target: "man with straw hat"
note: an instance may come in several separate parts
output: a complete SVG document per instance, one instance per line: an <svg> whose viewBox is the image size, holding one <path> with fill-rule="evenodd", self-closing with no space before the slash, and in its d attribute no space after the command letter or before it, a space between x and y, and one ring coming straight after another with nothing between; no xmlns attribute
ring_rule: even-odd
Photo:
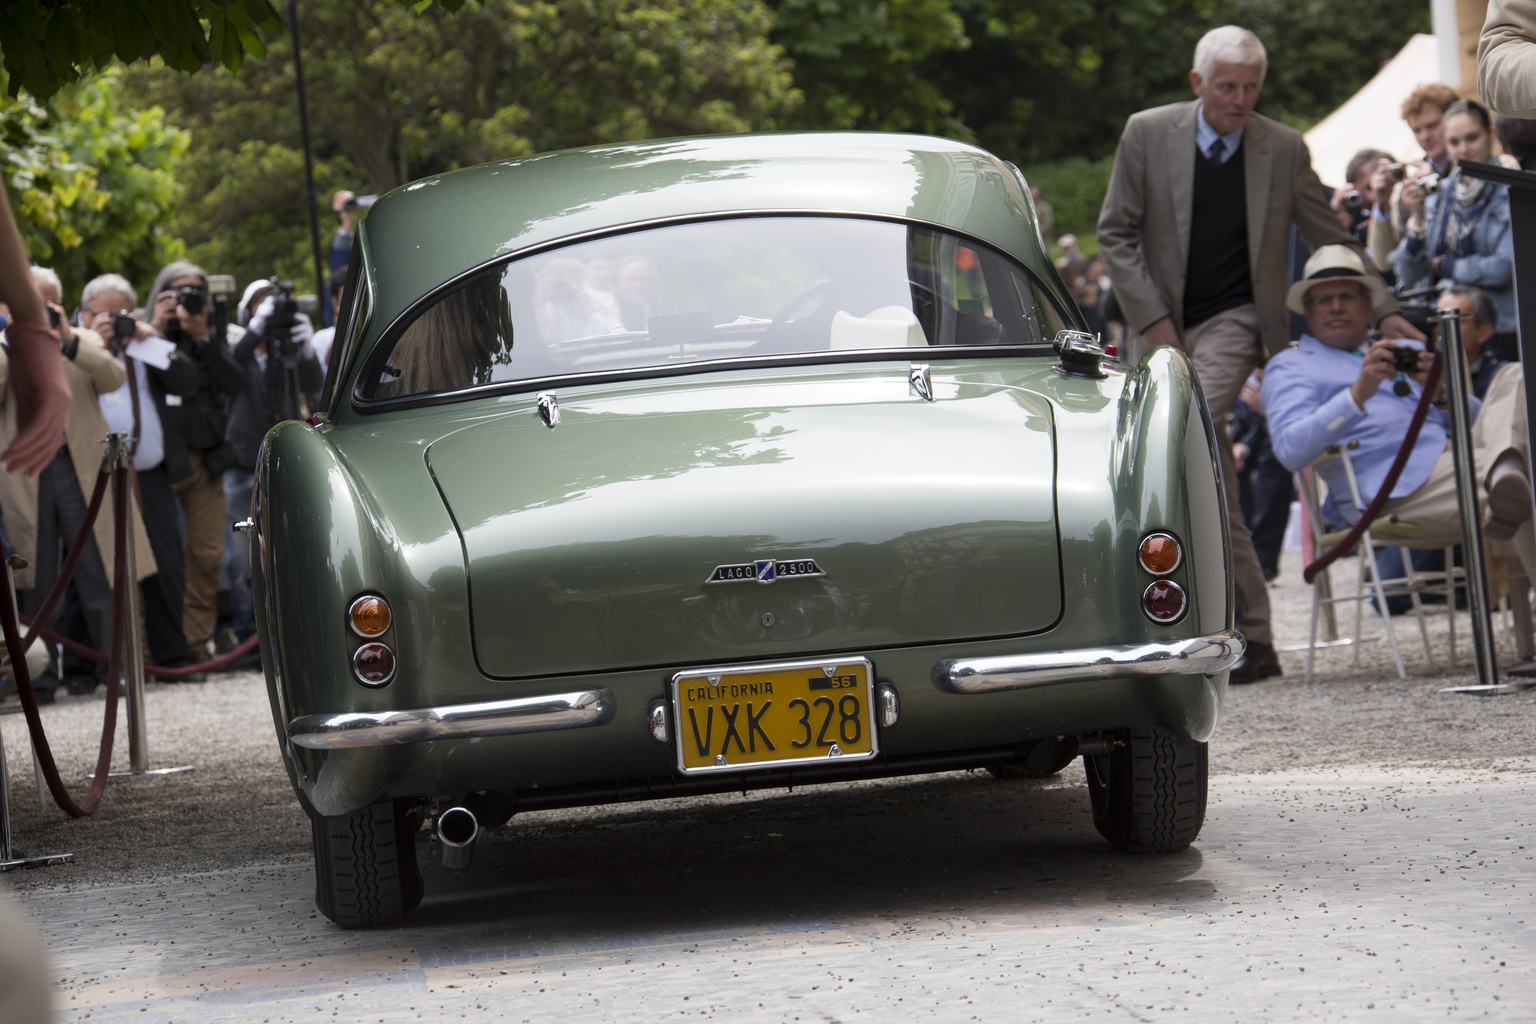
<svg viewBox="0 0 1536 1024"><path fill-rule="evenodd" d="M1420 397L1432 356L1406 341L1370 339L1372 307L1379 305L1385 291L1379 278L1367 270L1357 252L1340 244L1320 247L1306 263L1302 278L1288 290L1287 307L1306 318L1308 329L1296 346L1273 357L1268 364L1262 398L1277 458L1292 471L1306 467L1330 445L1359 441L1350 456L1364 503L1368 503L1380 489L1404 439ZM1536 534L1531 530L1532 495L1526 472L1528 446L1523 385L1519 364L1509 364L1494 377L1483 402L1469 397L1473 419L1471 430L1486 537L1510 543L1528 571L1536 568ZM1460 519L1446 412L1439 402L1432 407L1382 514L1398 516L1440 536L1460 536ZM1352 501L1342 461L1330 460L1317 468L1330 492L1330 508L1346 523L1354 523L1361 511ZM1416 348L1415 369L1400 371L1398 348Z"/></svg>

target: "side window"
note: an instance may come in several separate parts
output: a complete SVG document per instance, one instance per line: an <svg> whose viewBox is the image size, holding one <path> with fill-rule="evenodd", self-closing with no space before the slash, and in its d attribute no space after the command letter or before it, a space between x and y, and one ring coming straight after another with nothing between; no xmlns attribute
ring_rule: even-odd
<svg viewBox="0 0 1536 1024"><path fill-rule="evenodd" d="M372 298L366 274L362 270L362 260L358 256L349 267L343 288L341 305L337 317L333 342L327 357L326 373L321 402L322 408L328 408L338 384L339 377L350 361L368 327L371 312Z"/></svg>

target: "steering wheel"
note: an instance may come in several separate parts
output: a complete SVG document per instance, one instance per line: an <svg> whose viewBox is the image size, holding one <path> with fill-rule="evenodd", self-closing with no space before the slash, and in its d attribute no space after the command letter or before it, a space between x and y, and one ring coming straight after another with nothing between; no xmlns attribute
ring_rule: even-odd
<svg viewBox="0 0 1536 1024"><path fill-rule="evenodd" d="M833 282L830 278L816 283L801 291L780 307L773 317L765 330L765 335L770 335L785 326L788 315L801 305L813 298L823 296L832 289Z"/></svg>

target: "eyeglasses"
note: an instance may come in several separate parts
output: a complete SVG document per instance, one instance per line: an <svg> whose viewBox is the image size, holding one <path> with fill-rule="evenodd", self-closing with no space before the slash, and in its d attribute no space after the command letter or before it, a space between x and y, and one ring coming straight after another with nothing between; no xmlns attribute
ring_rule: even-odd
<svg viewBox="0 0 1536 1024"><path fill-rule="evenodd" d="M1310 306L1316 305L1323 306L1329 306L1336 302L1346 304L1356 303L1365 301L1365 297L1359 290L1351 290L1322 294L1308 293L1305 299L1305 305Z"/></svg>

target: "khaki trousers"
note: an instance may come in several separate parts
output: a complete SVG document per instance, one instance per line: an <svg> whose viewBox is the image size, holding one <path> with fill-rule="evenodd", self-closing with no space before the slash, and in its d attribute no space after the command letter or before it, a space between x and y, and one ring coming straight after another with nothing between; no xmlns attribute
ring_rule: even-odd
<svg viewBox="0 0 1536 1024"><path fill-rule="evenodd" d="M181 506L186 524L185 556L186 584L183 628L194 664L205 657L217 618L218 571L225 544L225 507L222 481L208 477L201 449L188 449L193 470L190 476L173 487Z"/></svg>
<svg viewBox="0 0 1536 1024"><path fill-rule="evenodd" d="M1499 457L1509 452L1519 457L1521 467L1527 466L1528 440L1521 363L1511 363L1502 368L1492 381L1471 431L1479 504L1479 528L1486 519L1487 487L1490 472ZM1394 514L1436 535L1461 541L1461 522L1451 445L1447 445L1433 467L1430 477L1411 494L1385 502L1382 514ZM1528 573L1536 573L1536 529L1530 521L1506 544L1489 541L1489 550L1498 554L1512 550Z"/></svg>
<svg viewBox="0 0 1536 1024"><path fill-rule="evenodd" d="M1248 641L1271 644L1270 605L1266 582L1241 509L1231 442L1227 434L1226 418L1250 373L1263 362L1259 340L1259 324L1255 306L1249 304L1223 312L1184 332L1183 339L1212 416L1220 458L1229 518L1236 602L1236 625Z"/></svg>

